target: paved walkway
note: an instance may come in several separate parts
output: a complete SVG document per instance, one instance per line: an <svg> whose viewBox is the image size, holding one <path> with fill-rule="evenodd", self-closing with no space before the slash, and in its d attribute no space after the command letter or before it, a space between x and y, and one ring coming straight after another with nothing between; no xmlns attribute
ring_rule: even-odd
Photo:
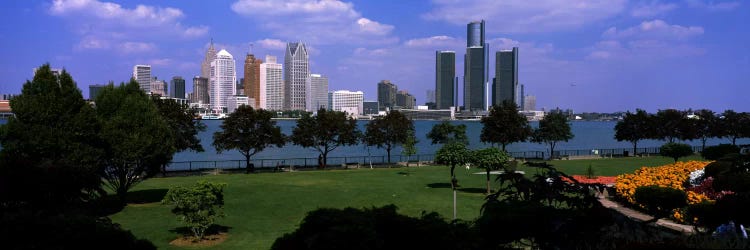
<svg viewBox="0 0 750 250"><path fill-rule="evenodd" d="M655 217L648 215L644 214L638 211L625 207L617 203L606 198L606 195L602 194L603 195L599 195L599 201L604 207L612 209L628 217L638 221L646 221L651 220ZM687 234L692 234L696 233L694 226L676 223L670 220L664 219L659 219L656 223L657 226L659 226Z"/></svg>

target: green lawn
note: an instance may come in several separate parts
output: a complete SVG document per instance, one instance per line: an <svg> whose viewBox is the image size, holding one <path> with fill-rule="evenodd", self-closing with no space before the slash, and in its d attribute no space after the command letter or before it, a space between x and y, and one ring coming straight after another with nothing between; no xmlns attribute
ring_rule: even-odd
<svg viewBox="0 0 750 250"><path fill-rule="evenodd" d="M276 238L295 229L308 211L322 207L344 208L349 206L358 208L391 204L398 205L400 213L418 217L422 211L436 211L449 220L452 215L452 194L449 183L449 171L447 167L431 166L404 168L315 171L308 171L288 173L232 174L161 178L150 179L136 186L131 192L132 197L145 203L128 205L121 211L111 216L113 221L132 231L136 236L150 240L161 249L178 249L168 243L180 235L173 230L183 226L167 205L162 205L157 202L171 186L193 184L199 180L227 183L225 191L225 218L220 219L217 224L229 227L229 239L212 249L268 249ZM583 174L590 163L598 175L615 175L632 171L642 166L654 166L672 162L670 159L659 157L641 158L556 161L551 162L569 174ZM458 194L458 218L472 221L478 216L484 196L485 176L473 174L482 170L457 168L456 173L461 188ZM537 170L521 167L528 175Z"/></svg>

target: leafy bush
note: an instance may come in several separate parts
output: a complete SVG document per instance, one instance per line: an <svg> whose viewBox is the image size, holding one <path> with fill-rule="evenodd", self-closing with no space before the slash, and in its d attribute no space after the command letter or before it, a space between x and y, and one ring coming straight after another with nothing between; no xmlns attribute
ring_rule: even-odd
<svg viewBox="0 0 750 250"><path fill-rule="evenodd" d="M174 187L169 190L165 196L162 202L166 204L174 204L173 213L178 215L190 228L193 233L197 241L203 238L206 230L212 225L217 217L223 216L223 189L226 184L216 184L204 181L200 181L196 185L189 187Z"/></svg>
<svg viewBox="0 0 750 250"><path fill-rule="evenodd" d="M710 177L714 177L715 178L724 173L729 172L732 168L732 164L731 162L723 161L715 161L706 165L704 173L704 178Z"/></svg>
<svg viewBox="0 0 750 250"><path fill-rule="evenodd" d="M721 191L746 192L750 192L750 173L733 173L731 174L723 174L716 177L713 183L714 190Z"/></svg>
<svg viewBox="0 0 750 250"><path fill-rule="evenodd" d="M688 156L694 154L691 146L686 144L678 143L667 143L662 145L660 149L660 154L663 156L673 158L676 163L678 158Z"/></svg>
<svg viewBox="0 0 750 250"><path fill-rule="evenodd" d="M662 217L667 215L674 209L683 207L687 205L687 195L685 191L668 187L652 186L637 187L634 195L635 201L639 204L643 205L648 211L658 217Z"/></svg>
<svg viewBox="0 0 750 250"><path fill-rule="evenodd" d="M718 210L715 204L711 202L702 202L700 203L692 204L688 206L687 212L688 218L695 218L694 224L698 226L704 227L712 229L726 222L725 217Z"/></svg>
<svg viewBox="0 0 750 250"><path fill-rule="evenodd" d="M741 152L739 146L728 144L721 144L719 145L706 147L701 153L702 157L707 160L717 160L723 157L728 154L737 153Z"/></svg>

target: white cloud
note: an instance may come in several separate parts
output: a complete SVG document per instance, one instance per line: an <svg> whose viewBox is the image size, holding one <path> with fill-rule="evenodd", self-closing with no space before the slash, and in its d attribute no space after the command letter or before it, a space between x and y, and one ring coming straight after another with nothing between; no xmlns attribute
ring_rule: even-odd
<svg viewBox="0 0 750 250"><path fill-rule="evenodd" d="M282 50L282 51L286 49L286 42L276 39L263 39L255 42L255 43L261 45L259 46L266 49L275 50Z"/></svg>
<svg viewBox="0 0 750 250"><path fill-rule="evenodd" d="M662 3L658 1L651 1L649 2L644 2L637 5L631 10L631 16L639 18L645 18L657 16L662 15L673 10L677 8L677 4L673 3Z"/></svg>
<svg viewBox="0 0 750 250"><path fill-rule="evenodd" d="M136 42L132 42L128 41L129 42L125 42L118 45L118 52L125 53L137 53L148 52L156 50L157 46L153 43Z"/></svg>
<svg viewBox="0 0 750 250"><path fill-rule="evenodd" d="M642 40L635 40L622 43L618 41L608 40L601 41L592 47L588 49L589 53L586 58L594 60L611 60L652 61L667 58L677 58L681 57L701 55L707 52L703 49L686 43L677 43L669 41L653 40L647 38Z"/></svg>
<svg viewBox="0 0 750 250"><path fill-rule="evenodd" d="M168 58L155 58L157 59L153 59L147 60L147 62L148 64L154 66L164 67L168 66L172 64L173 60Z"/></svg>
<svg viewBox="0 0 750 250"><path fill-rule="evenodd" d="M363 17L361 13L356 11L352 3L335 0L295 0L287 1L265 0L239 0L231 5L231 9L236 13L259 21L262 27L277 37L288 40L303 40L307 43L316 44L392 44L398 41L398 38L391 36L394 26L378 22L369 18Z"/></svg>
<svg viewBox="0 0 750 250"><path fill-rule="evenodd" d="M648 38L671 39L686 39L692 37L701 35L704 33L704 29L699 26L691 26L689 27L677 25L671 25L659 19L656 19L651 21L645 21L637 26L627 28L623 30L619 30L615 27L610 28L604 32L603 37L612 39L615 38Z"/></svg>
<svg viewBox="0 0 750 250"><path fill-rule="evenodd" d="M544 0L538 1L516 0L501 1L493 0L468 0L464 1L450 0L433 0L434 9L421 16L425 19L443 21L458 25L465 25L469 22L482 19L487 20L486 28L488 32L497 33L525 33L569 30L581 27L587 24L594 23L615 16L625 9L626 0Z"/></svg>
<svg viewBox="0 0 750 250"><path fill-rule="evenodd" d="M693 0L688 0L687 2L689 7L703 9L711 11L730 11L735 9L741 6L741 3L738 1L715 1Z"/></svg>
<svg viewBox="0 0 750 250"><path fill-rule="evenodd" d="M412 39L405 42L405 46L410 47L459 47L466 43L460 39L443 35L438 36L434 36L425 38Z"/></svg>
<svg viewBox="0 0 750 250"><path fill-rule="evenodd" d="M77 47L84 49L127 48L125 49L145 50L145 47L132 47L136 44L130 44L124 39L133 39L141 41L171 39L192 38L205 36L210 28L206 26L192 26L186 27L179 21L185 18L185 14L180 9L168 7L164 8L138 4L133 8L128 8L116 3L93 0L54 0L48 8L48 14L60 17L73 24L74 31L81 36L82 40ZM111 46L111 44L121 44L118 46Z"/></svg>

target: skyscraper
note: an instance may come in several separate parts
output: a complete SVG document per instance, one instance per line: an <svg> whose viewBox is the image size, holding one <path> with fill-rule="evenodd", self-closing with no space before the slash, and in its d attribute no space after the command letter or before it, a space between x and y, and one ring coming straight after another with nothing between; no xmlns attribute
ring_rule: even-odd
<svg viewBox="0 0 750 250"><path fill-rule="evenodd" d="M199 76L195 76L193 79L193 95L195 99L192 102L204 104L210 104L209 92L208 85L209 80L210 79Z"/></svg>
<svg viewBox="0 0 750 250"><path fill-rule="evenodd" d="M328 77L318 74L311 74L311 82L309 90L309 98L308 100L309 104L307 108L308 111L314 112L321 108L328 109Z"/></svg>
<svg viewBox="0 0 750 250"><path fill-rule="evenodd" d="M436 51L436 68L435 97L436 109L447 109L455 105L454 95L455 96L454 82L455 74L455 51Z"/></svg>
<svg viewBox="0 0 750 250"><path fill-rule="evenodd" d="M216 58L211 63L210 93L211 109L216 113L224 112L224 109L227 108L227 102L230 96L234 95L236 91L236 71L235 62L233 56L223 49L216 54Z"/></svg>
<svg viewBox="0 0 750 250"><path fill-rule="evenodd" d="M519 84L519 91L517 96L518 102L517 104L519 108L519 110L525 110L525 99L524 86L523 84Z"/></svg>
<svg viewBox="0 0 750 250"><path fill-rule="evenodd" d="M387 108L393 108L393 106L396 106L396 100L397 86L392 83L388 80L381 80L378 84L378 97L379 107L384 110Z"/></svg>
<svg viewBox="0 0 750 250"><path fill-rule="evenodd" d="M204 60L202 61L201 68L201 74L200 76L205 78L209 78L212 76L210 75L211 69L211 63L215 58L217 53L214 47L213 40L212 38L210 44L205 54Z"/></svg>
<svg viewBox="0 0 750 250"><path fill-rule="evenodd" d="M467 28L467 47L464 62L464 109L469 111L486 110L485 88L487 75L486 65L488 46L485 42L485 20L468 23Z"/></svg>
<svg viewBox="0 0 750 250"><path fill-rule="evenodd" d="M500 105L503 101L507 101L518 104L519 99L518 94L518 48L516 46L511 50L503 50L496 52L495 78L493 82L492 93L492 105Z"/></svg>
<svg viewBox="0 0 750 250"><path fill-rule="evenodd" d="M307 93L310 82L309 55L304 43L300 42L294 42L290 43L287 43L284 65L284 110L306 110L306 101Z"/></svg>
<svg viewBox="0 0 750 250"><path fill-rule="evenodd" d="M133 68L133 74L132 76L139 85L141 89L142 90L146 93L150 93L151 91L151 83L152 79L151 72L151 66L149 65L135 65Z"/></svg>
<svg viewBox="0 0 750 250"><path fill-rule="evenodd" d="M171 79L169 89L169 96L173 98L185 99L185 80L180 76L175 76Z"/></svg>
<svg viewBox="0 0 750 250"><path fill-rule="evenodd" d="M527 111L536 110L536 97L532 95L526 95L524 99L524 110Z"/></svg>
<svg viewBox="0 0 750 250"><path fill-rule="evenodd" d="M149 94L154 95L163 96L163 97L167 96L168 87L166 82L162 80L159 80L155 77L153 77L151 83L150 90Z"/></svg>
<svg viewBox="0 0 750 250"><path fill-rule="evenodd" d="M277 58L274 56L267 56L265 58L265 62L260 65L260 84L261 88L260 99L260 108L271 110L283 110L284 96L284 86L282 65L277 63Z"/></svg>
<svg viewBox="0 0 750 250"><path fill-rule="evenodd" d="M256 59L254 55L248 53L245 60L244 65L244 78L242 83L244 87L244 93L248 98L252 98L256 102L250 106L260 107L260 91L261 93L260 84L260 66L263 62L259 59Z"/></svg>
<svg viewBox="0 0 750 250"><path fill-rule="evenodd" d="M405 91L401 90L396 95L396 106L398 106L405 109L413 109L416 105L416 100L414 96L409 93Z"/></svg>

